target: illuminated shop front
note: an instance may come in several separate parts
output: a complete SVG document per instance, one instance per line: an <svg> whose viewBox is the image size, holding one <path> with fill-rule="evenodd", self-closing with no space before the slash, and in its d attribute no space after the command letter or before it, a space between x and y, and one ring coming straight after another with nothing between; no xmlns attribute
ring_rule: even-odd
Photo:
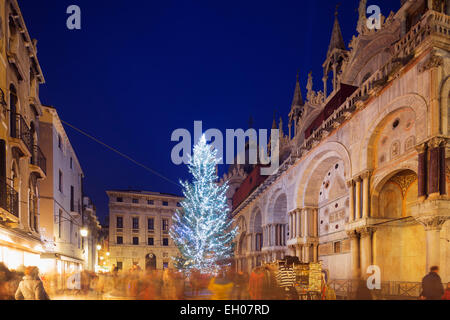
<svg viewBox="0 0 450 320"><path fill-rule="evenodd" d="M20 234L20 235L14 233L0 228L0 262L4 264L9 270L17 270L22 267L33 266L41 267L40 255L43 251L41 242L37 239Z"/></svg>

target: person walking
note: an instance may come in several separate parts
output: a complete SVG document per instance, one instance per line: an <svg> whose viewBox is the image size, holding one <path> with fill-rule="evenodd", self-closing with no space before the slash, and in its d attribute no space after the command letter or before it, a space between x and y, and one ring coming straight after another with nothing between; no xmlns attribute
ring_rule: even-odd
<svg viewBox="0 0 450 320"><path fill-rule="evenodd" d="M289 266L284 263L280 263L280 265L276 277L278 284L278 286L284 290L284 295L286 300L298 300L298 295L296 290L294 286L296 281L296 275L292 267Z"/></svg>
<svg viewBox="0 0 450 320"><path fill-rule="evenodd" d="M15 300L50 300L45 290L42 282L39 276L39 269L36 267L27 267L25 270L25 275L23 279L20 283L18 288L15 294Z"/></svg>
<svg viewBox="0 0 450 320"><path fill-rule="evenodd" d="M249 280L249 284L248 289L251 300L262 300L263 296L263 292L264 274L261 268L257 267L251 274Z"/></svg>
<svg viewBox="0 0 450 320"><path fill-rule="evenodd" d="M14 274L2 263L0 263L0 300L13 300L15 296L11 295L10 284L14 277Z"/></svg>
<svg viewBox="0 0 450 320"><path fill-rule="evenodd" d="M444 294L444 290L441 279L439 275L439 266L432 266L430 269L430 273L422 279L422 292L420 296L421 300L441 300Z"/></svg>

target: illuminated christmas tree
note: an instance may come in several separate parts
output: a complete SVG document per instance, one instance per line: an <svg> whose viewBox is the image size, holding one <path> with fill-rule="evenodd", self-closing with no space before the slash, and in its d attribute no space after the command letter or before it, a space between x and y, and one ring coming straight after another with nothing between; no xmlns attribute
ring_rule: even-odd
<svg viewBox="0 0 450 320"><path fill-rule="evenodd" d="M217 151L212 146L207 144L205 136L202 136L194 150L188 166L189 170L193 177L192 183L186 182L181 182L185 199L181 204L183 211L178 211L174 214L172 227L170 231L170 235L180 251L180 255L176 259L176 265L188 272L195 269L203 273L211 273L217 271L219 265L231 258L233 251L233 242L238 228L232 228L232 221L229 217L229 209L227 205L226 193L228 188L227 182L220 186L217 184L216 165L221 161L217 157Z"/></svg>

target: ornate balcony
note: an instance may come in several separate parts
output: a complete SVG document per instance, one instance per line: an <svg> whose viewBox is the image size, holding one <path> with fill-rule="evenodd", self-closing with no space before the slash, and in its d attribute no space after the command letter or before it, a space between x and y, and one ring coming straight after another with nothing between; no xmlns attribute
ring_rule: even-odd
<svg viewBox="0 0 450 320"><path fill-rule="evenodd" d="M18 222L19 212L19 199L18 192L16 191L9 185L4 181L0 181L0 216L7 221L15 223Z"/></svg>
<svg viewBox="0 0 450 320"><path fill-rule="evenodd" d="M20 152L22 156L30 156L33 154L33 150L31 132L23 117L19 114L15 113L10 113L10 134L11 140L10 142L13 148L16 147Z"/></svg>
<svg viewBox="0 0 450 320"><path fill-rule="evenodd" d="M39 174L41 178L45 178L46 174L46 159L39 146L35 145L34 144L30 161L30 168L32 172L35 172Z"/></svg>

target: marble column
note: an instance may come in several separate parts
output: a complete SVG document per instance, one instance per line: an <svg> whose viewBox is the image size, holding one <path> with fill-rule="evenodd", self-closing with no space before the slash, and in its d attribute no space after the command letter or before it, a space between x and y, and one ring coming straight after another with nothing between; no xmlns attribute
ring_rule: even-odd
<svg viewBox="0 0 450 320"><path fill-rule="evenodd" d="M295 211L292 211L291 213L290 220L290 224L289 229L290 239L294 239L295 237L295 228L296 230L295 223Z"/></svg>
<svg viewBox="0 0 450 320"><path fill-rule="evenodd" d="M426 260L427 270L424 272L429 272L430 268L433 266L445 267L440 265L440 241L441 237L440 234L442 227L446 220L446 218L437 216L439 217L422 217L417 220L425 227L426 237Z"/></svg>
<svg viewBox="0 0 450 320"><path fill-rule="evenodd" d="M300 209L299 208L296 212L296 237L300 237L302 236L301 231L301 220L302 210Z"/></svg>
<svg viewBox="0 0 450 320"><path fill-rule="evenodd" d="M296 250L295 246L291 246L290 249L290 255L292 256L296 256Z"/></svg>
<svg viewBox="0 0 450 320"><path fill-rule="evenodd" d="M309 246L308 244L304 246L304 250L305 262L309 263L310 261L310 244Z"/></svg>
<svg viewBox="0 0 450 320"><path fill-rule="evenodd" d="M442 139L437 138L433 138L429 143L429 157L430 161L429 164L428 179L429 197L435 197L440 195L439 185L440 175L440 146Z"/></svg>
<svg viewBox="0 0 450 320"><path fill-rule="evenodd" d="M360 254L359 241L359 234L355 231L349 231L348 235L350 239L351 261L351 269L352 279L359 279L360 275Z"/></svg>
<svg viewBox="0 0 450 320"><path fill-rule="evenodd" d="M354 182L353 180L349 180L347 183L347 185L349 189L349 221L350 223L354 221L355 221L355 201L354 188L355 190Z"/></svg>
<svg viewBox="0 0 450 320"><path fill-rule="evenodd" d="M269 238L268 227L267 224L264 228L265 233L264 238L265 247L267 247L269 243Z"/></svg>
<svg viewBox="0 0 450 320"><path fill-rule="evenodd" d="M439 190L441 195L443 195L447 194L446 177L446 156L445 154L447 141L443 139L440 145L439 146L439 169L440 173L439 178Z"/></svg>
<svg viewBox="0 0 450 320"><path fill-rule="evenodd" d="M424 143L415 147L418 153L418 196L419 200L425 200L427 196L427 145L428 144Z"/></svg>
<svg viewBox="0 0 450 320"><path fill-rule="evenodd" d="M361 217L361 181L360 177L357 177L356 180L355 189L356 187L355 212L355 221L359 220Z"/></svg>
<svg viewBox="0 0 450 320"><path fill-rule="evenodd" d="M278 225L274 225L274 231L275 235L274 240L275 238L274 245L275 246L279 245L278 244L278 236L279 238L278 229Z"/></svg>
<svg viewBox="0 0 450 320"><path fill-rule="evenodd" d="M290 213L289 220L290 225L289 226L289 239L293 239L295 236L295 231L294 233L295 227L294 221L295 219L295 211L294 211Z"/></svg>
<svg viewBox="0 0 450 320"><path fill-rule="evenodd" d="M313 214L314 212L313 217L314 221L313 222L314 229L313 231L313 235L314 237L318 237L318 209L314 209Z"/></svg>
<svg viewBox="0 0 450 320"><path fill-rule="evenodd" d="M373 228L366 227L361 230L360 248L361 270L361 274L365 275L368 267L373 264L372 263L372 235L374 231Z"/></svg>
<svg viewBox="0 0 450 320"><path fill-rule="evenodd" d="M309 219L308 221L309 211L310 210L309 208L304 210L304 224L303 233L303 237L308 237L309 235Z"/></svg>
<svg viewBox="0 0 450 320"><path fill-rule="evenodd" d="M370 210L370 171L367 171L362 174L363 184L363 211L363 217L364 219L369 218Z"/></svg>

